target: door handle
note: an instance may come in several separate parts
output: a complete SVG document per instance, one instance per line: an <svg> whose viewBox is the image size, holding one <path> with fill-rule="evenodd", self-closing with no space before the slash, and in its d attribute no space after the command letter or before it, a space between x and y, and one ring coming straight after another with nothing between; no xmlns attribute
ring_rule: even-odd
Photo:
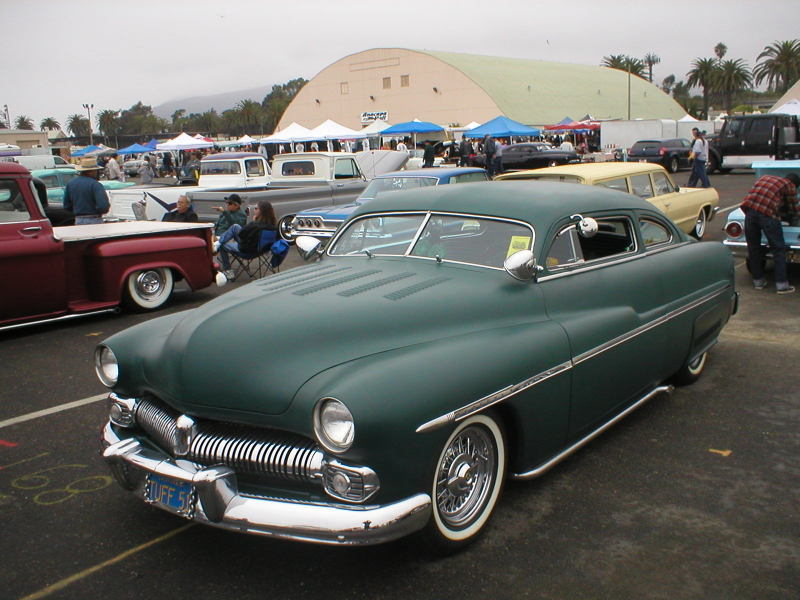
<svg viewBox="0 0 800 600"><path fill-rule="evenodd" d="M32 234L40 232L43 228L40 226L30 226L32 227L27 227L22 229L21 232L23 235L28 234Z"/></svg>
<svg viewBox="0 0 800 600"><path fill-rule="evenodd" d="M336 186L338 188L343 188L344 186L344 184L342 183L337 183Z"/></svg>

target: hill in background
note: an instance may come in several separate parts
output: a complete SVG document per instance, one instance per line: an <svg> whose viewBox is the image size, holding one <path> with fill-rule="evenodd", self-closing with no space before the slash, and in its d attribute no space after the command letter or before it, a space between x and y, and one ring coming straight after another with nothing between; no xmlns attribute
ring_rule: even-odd
<svg viewBox="0 0 800 600"><path fill-rule="evenodd" d="M219 114L228 109L235 108L240 101L249 99L261 103L265 97L272 91L272 84L254 88L205 96L201 96L172 100L153 107L153 112L158 116L170 120L175 110L186 109L186 115L194 113L201 114L213 108Z"/></svg>

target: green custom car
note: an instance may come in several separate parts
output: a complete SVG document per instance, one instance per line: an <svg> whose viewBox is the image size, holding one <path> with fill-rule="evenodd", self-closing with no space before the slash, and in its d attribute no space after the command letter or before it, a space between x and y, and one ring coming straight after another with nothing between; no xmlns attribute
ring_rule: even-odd
<svg viewBox="0 0 800 600"><path fill-rule="evenodd" d="M314 238L298 237L298 247L310 264L248 284L191 311L157 318L110 337L99 345L95 354L98 377L110 389L109 418L102 431L103 454L119 483L148 503L183 517L233 531L328 544L375 544L417 532L436 550L448 553L469 543L484 530L497 503L505 478L535 478L649 399L696 380L706 367L708 354L737 305L732 257L722 244L695 242L649 202L614 190L554 183L495 182L432 187L387 195L358 208L322 251Z"/></svg>
<svg viewBox="0 0 800 600"><path fill-rule="evenodd" d="M45 185L47 193L47 198L50 205L59 206L63 206L64 189L69 181L81 174L76 169L68 168L57 168L53 169L39 169L31 171L32 176L43 181ZM112 189L118 189L133 186L133 182L124 182L113 180L100 180L101 185L107 190Z"/></svg>

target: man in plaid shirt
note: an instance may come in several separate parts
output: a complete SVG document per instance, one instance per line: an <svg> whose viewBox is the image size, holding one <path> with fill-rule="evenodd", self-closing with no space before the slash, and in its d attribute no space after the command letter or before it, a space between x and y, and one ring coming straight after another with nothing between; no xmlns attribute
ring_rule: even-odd
<svg viewBox="0 0 800 600"><path fill-rule="evenodd" d="M764 272L765 250L761 244L762 232L767 239L768 245L773 257L776 290L778 294L786 294L794 292L795 288L789 285L786 264L786 248L781 221L782 216L791 222L797 219L800 214L797 195L797 187L800 183L800 177L793 172L784 177L772 175L767 175L760 177L745 198L741 206L745 215L745 234L748 251L748 264L753 280L754 287L760 290L767 286Z"/></svg>

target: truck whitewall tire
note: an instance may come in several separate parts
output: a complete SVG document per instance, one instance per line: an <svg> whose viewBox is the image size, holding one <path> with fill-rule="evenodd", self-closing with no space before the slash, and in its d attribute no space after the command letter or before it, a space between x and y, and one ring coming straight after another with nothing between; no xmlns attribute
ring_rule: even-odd
<svg viewBox="0 0 800 600"><path fill-rule="evenodd" d="M145 311L154 310L162 306L171 296L174 286L174 279L171 269L165 267L136 270L126 278L124 300L127 307L138 311Z"/></svg>

